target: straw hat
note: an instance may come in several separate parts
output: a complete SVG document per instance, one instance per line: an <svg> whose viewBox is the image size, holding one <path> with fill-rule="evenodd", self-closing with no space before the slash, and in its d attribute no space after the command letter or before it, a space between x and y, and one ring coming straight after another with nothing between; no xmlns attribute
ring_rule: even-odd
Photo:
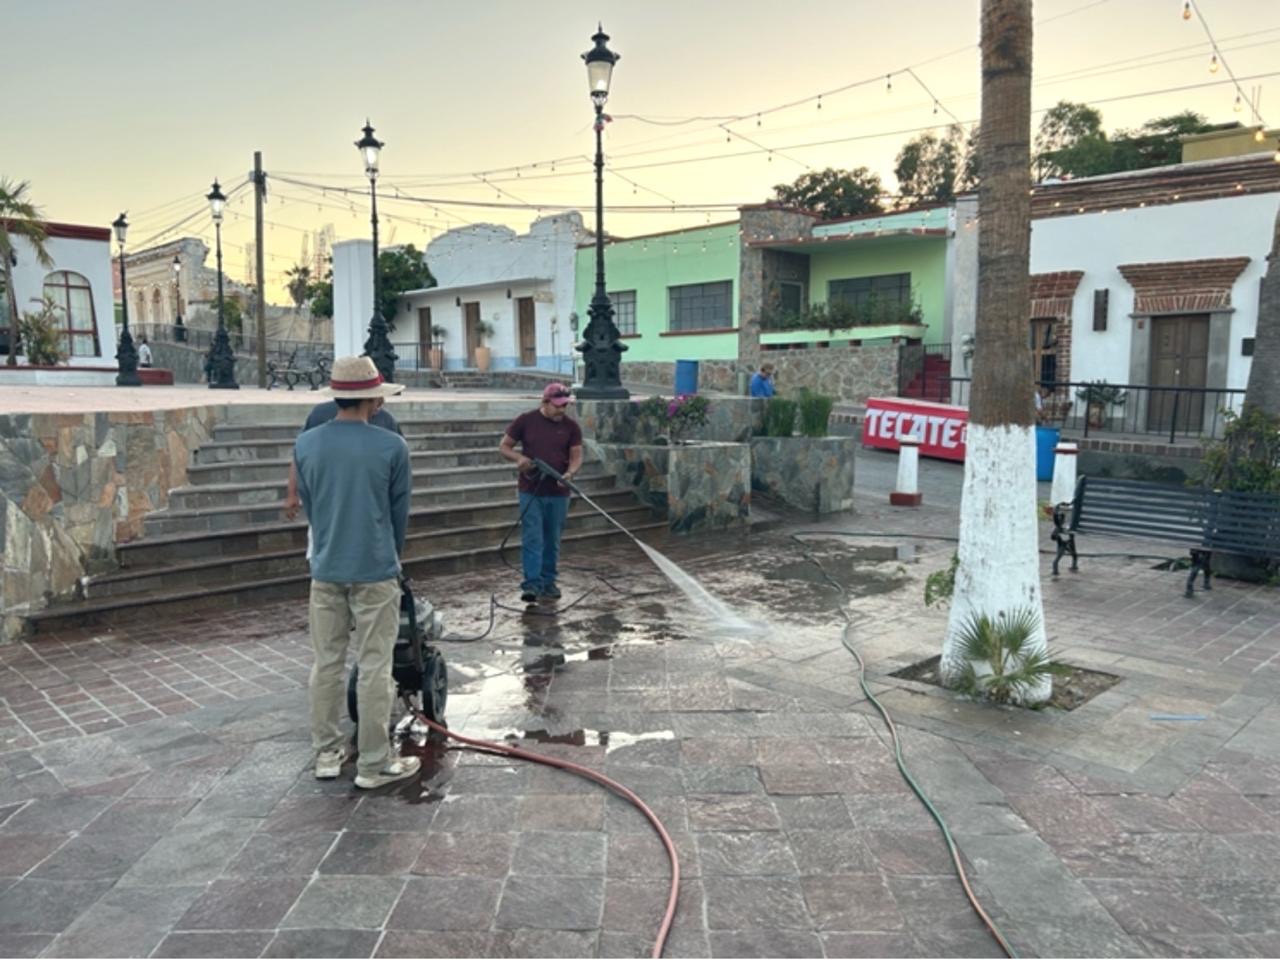
<svg viewBox="0 0 1280 965"><path fill-rule="evenodd" d="M384 398L396 395L403 391L404 385L385 382L371 359L365 355L358 357L340 357L335 360L331 369L330 380L326 393L334 398L351 399Z"/></svg>

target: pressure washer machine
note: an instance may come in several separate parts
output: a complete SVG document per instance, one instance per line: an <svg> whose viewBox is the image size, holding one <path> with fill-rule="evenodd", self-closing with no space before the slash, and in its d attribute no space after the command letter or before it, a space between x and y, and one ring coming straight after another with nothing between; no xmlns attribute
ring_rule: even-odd
<svg viewBox="0 0 1280 965"><path fill-rule="evenodd" d="M444 725L448 683L447 669L443 655L433 642L439 642L443 635L443 619L441 613L428 601L414 596L411 583L402 574L399 629L393 652L392 673L398 695L409 715L420 711L428 720ZM357 690L358 686L358 666L353 666L349 676L347 692L348 713L353 722L358 722Z"/></svg>

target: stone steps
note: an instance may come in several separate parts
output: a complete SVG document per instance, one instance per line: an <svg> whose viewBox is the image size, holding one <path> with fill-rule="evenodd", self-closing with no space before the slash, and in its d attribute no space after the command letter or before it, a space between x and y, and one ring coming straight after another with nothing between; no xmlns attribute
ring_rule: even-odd
<svg viewBox="0 0 1280 965"><path fill-rule="evenodd" d="M141 621L208 613L211 621L230 610L282 599L297 598L303 611L310 578L304 571L239 582L227 582L212 586L184 586L53 606L25 616L26 633L38 634L83 627L107 627ZM459 572L490 564L499 559L499 548L496 542L403 559L404 572L411 578ZM565 531L563 544L569 556L579 551L599 552L598 547L628 539L611 527ZM666 521L643 521L630 528L639 536L668 531ZM514 545L508 547L507 562L518 568L518 547ZM519 582L518 569L511 574L512 588Z"/></svg>
<svg viewBox="0 0 1280 965"><path fill-rule="evenodd" d="M304 519L285 521L282 510L296 425L266 421L279 415L265 414L265 420L219 425L188 467L188 484L169 491L169 506L144 518L144 538L116 546L118 570L81 580L79 599L50 607L27 618L33 632L183 613L206 607L223 609L306 593L310 575L306 561L307 525ZM508 418L465 418L456 420L405 420L412 433L413 490L406 548L402 560L407 571L449 572L492 561L505 537L508 560L518 566L519 534L514 525L520 516L513 466L501 458L496 445ZM620 522L639 531L665 530L668 526L597 462L585 463L578 485ZM581 499L572 502L564 536L567 547L625 538Z"/></svg>
<svg viewBox="0 0 1280 965"><path fill-rule="evenodd" d="M460 433L484 433L496 440L510 422L511 418L464 418L444 420L398 419L404 435L444 435ZM221 423L213 428L211 442L216 443L228 443L248 439L266 439L292 442L301 431L302 421L292 422L250 423Z"/></svg>
<svg viewBox="0 0 1280 965"><path fill-rule="evenodd" d="M263 437L249 439L207 442L200 445L195 452L194 465L199 466L214 466L226 463L239 463L263 460L287 460L292 457L295 437L280 438ZM496 454L501 437L501 432L476 431L472 432L422 434L406 434L405 440L415 460L422 456L442 452L488 450Z"/></svg>
<svg viewBox="0 0 1280 965"><path fill-rule="evenodd" d="M128 568L103 576L86 578L82 583L83 596L89 601L190 587L215 592L221 584L236 584L288 575L307 575L305 529L290 547L274 550L261 550L241 556L216 556L179 562L170 560L149 568ZM518 517L517 513L495 521L464 523L456 526L424 529L408 533L403 558L428 558L478 545L500 545L506 535L508 547L519 556L519 535L514 525ZM609 527L609 522L583 503L571 509L564 533L593 531ZM611 514L625 526L653 521L650 511L633 500L630 506L611 509Z"/></svg>
<svg viewBox="0 0 1280 965"><path fill-rule="evenodd" d="M305 547L307 523L302 519L290 522L284 519L277 504L270 519L235 527L219 527L200 532L185 531L149 537L117 545L117 557L122 570L149 568L171 562L176 564L199 559L233 557ZM513 487L505 486L487 499L466 498L447 504L436 503L410 510L409 529L410 534L438 529L514 521L520 512ZM634 494L627 488L583 486L593 500L609 511L637 506ZM462 489L458 496L473 497L476 490Z"/></svg>
<svg viewBox="0 0 1280 965"><path fill-rule="evenodd" d="M188 466L188 479L192 486L253 482L282 483L287 481L290 459L267 459ZM514 482L514 468L512 464L499 460L489 465L461 466L432 468L425 454L413 453L412 458L414 487L468 485L485 485L499 481Z"/></svg>
<svg viewBox="0 0 1280 965"><path fill-rule="evenodd" d="M287 480L282 478L266 482L225 483L181 487L171 490L169 509L154 512L150 518L162 519L179 514L228 508L259 509L269 505L279 508L286 496ZM514 478L509 478L503 483L476 485L421 487L412 492L412 506L421 507L440 502L447 504L477 498L487 500L500 498L514 491ZM584 473L578 477L578 485L590 494L592 487L612 484L612 477L600 473L598 464L587 464Z"/></svg>

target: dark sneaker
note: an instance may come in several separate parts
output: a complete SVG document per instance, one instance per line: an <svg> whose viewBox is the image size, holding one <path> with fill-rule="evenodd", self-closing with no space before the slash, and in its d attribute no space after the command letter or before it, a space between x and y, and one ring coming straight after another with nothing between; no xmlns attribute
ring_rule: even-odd
<svg viewBox="0 0 1280 965"><path fill-rule="evenodd" d="M532 603L537 601L538 593L534 588L526 588L522 590L520 599L526 603Z"/></svg>
<svg viewBox="0 0 1280 965"><path fill-rule="evenodd" d="M541 596L552 599L560 599L562 594L557 585L553 583L547 585L542 589Z"/></svg>

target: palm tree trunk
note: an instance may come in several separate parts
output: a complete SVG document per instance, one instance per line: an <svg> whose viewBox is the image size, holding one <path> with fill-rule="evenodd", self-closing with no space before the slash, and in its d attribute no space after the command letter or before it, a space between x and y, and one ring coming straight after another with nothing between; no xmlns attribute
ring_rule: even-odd
<svg viewBox="0 0 1280 965"><path fill-rule="evenodd" d="M1245 397L1245 406L1258 408L1271 417L1280 417L1280 210L1277 211L1267 269L1262 283L1255 337L1255 345Z"/></svg>
<svg viewBox="0 0 1280 965"><path fill-rule="evenodd" d="M1033 387L1028 349L1030 208L1030 106L1032 39L1031 0L982 0L982 100L979 154L979 280L973 375L960 525L959 564L942 657L943 678L954 681L965 666L957 645L959 634L971 616L997 617L1030 608L1038 619L1038 630L1026 649L1042 654L1046 649L1041 595L1036 494ZM1051 683L1048 679L1020 697L1029 704L1048 699Z"/></svg>
<svg viewBox="0 0 1280 965"><path fill-rule="evenodd" d="M9 323L9 338L8 353L6 365L12 367L17 365L16 350L19 332L19 323L17 305L12 266L8 257L4 255L0 255L4 262L5 295L8 305L10 314Z"/></svg>

